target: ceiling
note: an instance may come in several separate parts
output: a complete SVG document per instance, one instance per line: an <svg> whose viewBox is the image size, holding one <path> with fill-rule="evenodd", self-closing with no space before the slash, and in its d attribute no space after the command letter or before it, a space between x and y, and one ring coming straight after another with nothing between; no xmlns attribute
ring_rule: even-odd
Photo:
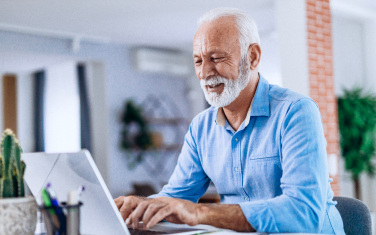
<svg viewBox="0 0 376 235"><path fill-rule="evenodd" d="M5 0L0 0L0 30L27 32L37 34L77 37L86 40L121 43L133 45L144 45L181 48L187 46L191 47L191 42L197 27L197 19L208 10L218 7L234 7L244 10L252 15L258 24L260 32L271 32L274 28L273 0L238 0L234 1L224 0L191 0L187 1L179 0L161 0L157 1L147 0L80 0L46 0L24 1L15 0L11 1Z"/></svg>
<svg viewBox="0 0 376 235"><path fill-rule="evenodd" d="M197 19L208 10L218 7L233 7L241 9L252 15L256 20L261 35L271 33L274 29L274 4L274 0L158 0L70 0L35 0L31 1L17 0L0 0L0 30L73 38L93 41L122 43L132 45L143 45L178 48L190 48L192 39L197 28ZM334 5L343 4L348 4L368 9L376 10L376 0L330 0Z"/></svg>

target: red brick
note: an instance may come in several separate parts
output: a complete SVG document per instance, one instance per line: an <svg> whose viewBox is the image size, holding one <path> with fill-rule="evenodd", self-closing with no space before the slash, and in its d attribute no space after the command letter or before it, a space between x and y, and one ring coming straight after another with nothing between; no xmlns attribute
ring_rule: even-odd
<svg viewBox="0 0 376 235"><path fill-rule="evenodd" d="M331 20L329 0L306 0L307 6L307 31L308 51L310 87L310 96L318 105L322 117L324 132L328 144L327 149L328 154L331 153L335 153L338 157L340 152L339 147L338 119L337 114L337 103L334 91L333 69L332 46ZM332 176L333 180L331 186L336 196L339 195L339 175L336 176Z"/></svg>

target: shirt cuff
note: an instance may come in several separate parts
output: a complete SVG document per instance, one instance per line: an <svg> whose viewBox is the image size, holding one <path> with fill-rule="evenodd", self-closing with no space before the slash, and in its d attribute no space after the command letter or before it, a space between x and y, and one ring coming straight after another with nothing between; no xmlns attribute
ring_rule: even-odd
<svg viewBox="0 0 376 235"><path fill-rule="evenodd" d="M239 203L240 206L247 220L251 225L257 232L279 233L279 231L274 220L273 214L272 213L266 200L258 200L260 201L245 202Z"/></svg>
<svg viewBox="0 0 376 235"><path fill-rule="evenodd" d="M151 195L146 198L150 198L165 197L170 197L171 199L171 196L167 194L164 194L160 192L161 193Z"/></svg>

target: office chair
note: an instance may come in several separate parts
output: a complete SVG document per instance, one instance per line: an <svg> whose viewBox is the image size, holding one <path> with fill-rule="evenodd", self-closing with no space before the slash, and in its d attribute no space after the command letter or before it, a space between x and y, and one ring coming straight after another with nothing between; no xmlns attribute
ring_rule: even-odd
<svg viewBox="0 0 376 235"><path fill-rule="evenodd" d="M343 197L334 197L333 200L338 202L336 206L343 220L345 233L348 235L355 235L359 234L366 235L372 235L372 225L370 212L368 208L364 203L359 200L351 198Z"/></svg>

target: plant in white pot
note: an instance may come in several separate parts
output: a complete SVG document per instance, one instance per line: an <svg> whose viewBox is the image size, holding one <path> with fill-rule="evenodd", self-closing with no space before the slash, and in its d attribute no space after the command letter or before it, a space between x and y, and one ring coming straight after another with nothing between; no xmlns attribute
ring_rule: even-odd
<svg viewBox="0 0 376 235"><path fill-rule="evenodd" d="M34 197L30 196L25 197L24 182L23 178L26 166L24 162L21 159L22 149L13 132L9 128L3 132L1 143L0 166L0 235L33 235L35 230L37 219L37 204Z"/></svg>

